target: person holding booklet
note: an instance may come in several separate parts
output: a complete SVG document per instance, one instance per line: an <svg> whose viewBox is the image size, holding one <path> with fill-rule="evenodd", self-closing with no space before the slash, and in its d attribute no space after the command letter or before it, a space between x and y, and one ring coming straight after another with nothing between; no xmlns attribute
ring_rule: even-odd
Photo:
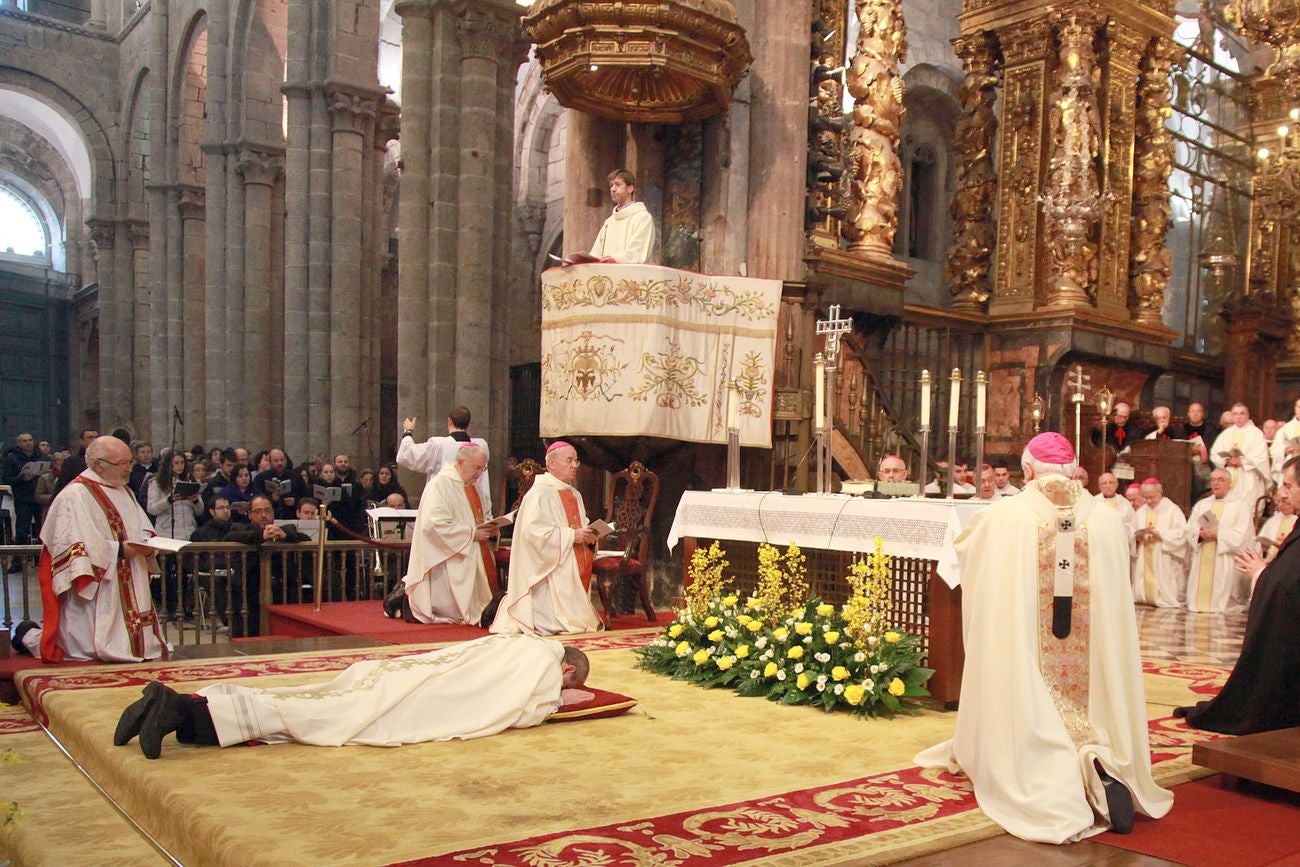
<svg viewBox="0 0 1300 867"><path fill-rule="evenodd" d="M74 478L52 502L41 536L42 546L39 573L45 622L43 629L30 620L19 624L12 639L18 652L38 654L46 661L93 660L108 662L135 662L160 658L170 649L163 638L150 593L150 573L159 571L153 548L148 543L155 534L149 519L128 487L132 456L127 445L113 436L95 438L86 451L87 468Z"/></svg>
<svg viewBox="0 0 1300 867"><path fill-rule="evenodd" d="M581 493L573 486L580 465L575 448L566 442L556 441L547 448L545 474L539 474L522 501L516 519L507 592L490 627L493 633L571 634L601 630L602 621L592 605L589 596L593 559L593 547L601 533L588 522Z"/></svg>
<svg viewBox="0 0 1300 867"><path fill-rule="evenodd" d="M40 516L40 508L35 495L37 479L50 465L48 460L36 450L32 433L21 433L16 437L15 446L5 454L0 480L11 487L15 510L14 537L17 545L26 545L37 532Z"/></svg>

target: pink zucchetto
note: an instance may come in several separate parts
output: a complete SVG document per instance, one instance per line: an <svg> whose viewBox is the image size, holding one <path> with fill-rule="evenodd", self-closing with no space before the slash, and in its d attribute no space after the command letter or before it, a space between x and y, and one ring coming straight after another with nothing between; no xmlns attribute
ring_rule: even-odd
<svg viewBox="0 0 1300 867"><path fill-rule="evenodd" d="M553 452L563 448L573 448L572 445L564 441L555 441L548 446L546 450L546 454L549 455Z"/></svg>
<svg viewBox="0 0 1300 867"><path fill-rule="evenodd" d="M1049 431L1037 435L1030 440L1026 449L1034 458L1046 464L1068 465L1072 463L1075 459L1074 451L1068 439L1059 433Z"/></svg>
<svg viewBox="0 0 1300 867"><path fill-rule="evenodd" d="M1153 476L1154 477L1149 477L1142 481L1141 485L1161 485L1161 482L1158 478Z"/></svg>

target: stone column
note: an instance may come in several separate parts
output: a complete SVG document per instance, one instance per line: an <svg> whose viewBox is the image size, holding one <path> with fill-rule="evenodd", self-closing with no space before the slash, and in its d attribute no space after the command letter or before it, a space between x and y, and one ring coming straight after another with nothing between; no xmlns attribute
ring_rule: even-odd
<svg viewBox="0 0 1300 867"><path fill-rule="evenodd" d="M132 339L131 363L133 388L132 416L140 432L161 439L164 430L154 424L154 416L151 410L151 393L150 382L152 318L150 299L150 278L151 268L150 245L150 223L142 220L127 220L126 225L127 238L131 249L131 289L130 308Z"/></svg>
<svg viewBox="0 0 1300 867"><path fill-rule="evenodd" d="M590 249L602 224L612 210L608 192L608 173L623 163L626 151L620 124L571 109L566 109L564 225L563 235L565 251L586 251Z"/></svg>
<svg viewBox="0 0 1300 867"><path fill-rule="evenodd" d="M430 184L431 157L430 134L434 48L434 5L432 0L399 0L394 8L402 19L402 87L401 190L398 215L400 242L398 249L398 414L403 417L415 417L422 429L430 429L434 416L427 402L429 386L428 363ZM391 428L400 423L400 419L381 420Z"/></svg>
<svg viewBox="0 0 1300 867"><path fill-rule="evenodd" d="M210 374L205 364L194 364L197 360L209 358L209 338L205 322L208 309L205 296L205 189L200 187L185 186L180 189L181 242L183 302L181 312L181 348L176 370L172 371L176 379L179 407L185 419L187 436L197 441L205 441L211 436L206 409L209 405L206 387ZM213 339L219 351L226 335L218 333Z"/></svg>
<svg viewBox="0 0 1300 867"><path fill-rule="evenodd" d="M247 288L242 311L235 311L243 319L239 326L243 333L242 372L240 387L245 411L242 420L241 439L253 446L265 445L274 441L270 423L272 398L284 399L271 391L272 339L270 330L271 236L271 208L273 191L284 163L280 155L244 146L240 151L237 166L243 180L244 192L244 251L243 274Z"/></svg>
<svg viewBox="0 0 1300 867"><path fill-rule="evenodd" d="M809 37L812 21L812 3L783 0L755 0L754 33L750 41L757 48L749 77L751 99L749 144L750 190L747 265L749 276L797 281L804 276L803 251L806 184L808 75L810 71Z"/></svg>
<svg viewBox="0 0 1300 867"><path fill-rule="evenodd" d="M492 328L494 324L493 293L494 278L502 267L494 261L500 251L494 241L497 185L509 185L509 178L497 178L495 160L498 145L496 131L498 62L513 37L501 19L470 7L459 16L458 27L461 49L458 205L455 366L455 400L489 417Z"/></svg>
<svg viewBox="0 0 1300 867"><path fill-rule="evenodd" d="M147 188L149 200L149 289L151 300L149 311L150 350L148 379L137 383L137 389L142 391L144 381L149 383L152 430L163 430L171 409L167 390L166 365L168 346L168 286L167 282L169 191L171 152L168 146L167 125L167 88L162 83L170 80L168 70L168 36L169 0L153 0L149 17L149 59L151 71L149 136L150 140L150 183Z"/></svg>
<svg viewBox="0 0 1300 867"><path fill-rule="evenodd" d="M308 406L307 448L313 451L328 447L331 442L331 286L331 226L333 178L331 166L332 136L329 104L322 85L313 81L311 89L310 158L309 181L309 252L307 341L308 345L306 402Z"/></svg>
<svg viewBox="0 0 1300 867"><path fill-rule="evenodd" d="M185 306L189 293L184 281L185 269L182 209L182 191L180 185L174 183L167 189L167 256L165 282L167 326L166 331L166 351L163 361L166 389L163 412L164 424L171 416L174 408L179 410L184 403L183 392L192 378L198 380L200 394L205 360L201 355L186 356L185 324L189 316ZM199 441L194 435L201 429L206 433L206 428L199 419L186 418L186 436L193 441ZM176 154L176 130L172 125L169 129L169 151ZM202 329L201 318L190 325Z"/></svg>
<svg viewBox="0 0 1300 867"><path fill-rule="evenodd" d="M284 446L294 460L310 459L311 433L309 424L308 375L310 362L309 315L310 138L312 132L309 58L311 41L311 0L290 0L287 12L288 34L286 80L281 89L286 98L287 130L285 161L284 369L283 409L284 417Z"/></svg>
<svg viewBox="0 0 1300 867"><path fill-rule="evenodd" d="M117 264L117 246L120 233L116 222L93 218L88 221L94 246L98 290L100 341L101 350L99 370L99 404L101 425L111 429L128 421L129 407L125 406L125 397L130 387L129 322L121 298L127 288L120 282Z"/></svg>
<svg viewBox="0 0 1300 867"><path fill-rule="evenodd" d="M1038 198L1042 186L1048 97L1047 64L1054 50L1048 21L1042 19L1005 26L997 31L1004 58L1001 122L999 132L998 234L995 279L989 313L1032 311L1042 268L1042 245Z"/></svg>
<svg viewBox="0 0 1300 867"><path fill-rule="evenodd" d="M228 310L243 301L241 297L230 297L227 264L229 246L227 196L229 169L227 165L227 73L230 20L229 3L214 3L208 12L207 75L205 140L203 144L205 181L204 216L206 251L203 257L203 278L205 282L205 310L202 320L205 324L205 399L207 435L232 444L243 441L238 413L232 415L229 394L239 391L237 377L232 375L240 349L238 332L229 329ZM186 256L188 269L191 254L187 243Z"/></svg>
<svg viewBox="0 0 1300 867"><path fill-rule="evenodd" d="M330 113L333 120L330 230L331 244L329 309L330 449L334 452L355 453L357 441L353 431L366 420L361 396L362 380L360 320L363 248L362 220L366 217L362 161L368 158L365 148L366 130L373 122L378 103L375 95L358 92L335 85L330 88Z"/></svg>
<svg viewBox="0 0 1300 867"><path fill-rule="evenodd" d="M107 0L91 0L89 17L86 23L87 29L101 30L105 30L107 25ZM102 326L101 328L101 339L102 337Z"/></svg>

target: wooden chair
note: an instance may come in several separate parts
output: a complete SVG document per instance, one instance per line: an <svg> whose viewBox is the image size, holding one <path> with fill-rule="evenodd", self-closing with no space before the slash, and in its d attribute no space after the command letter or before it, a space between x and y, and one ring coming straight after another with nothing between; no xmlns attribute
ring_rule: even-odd
<svg viewBox="0 0 1300 867"><path fill-rule="evenodd" d="M618 528L605 542L616 541L622 548L622 554L598 556L593 563L593 573L603 606L606 623L611 624L614 617L614 586L620 578L631 579L636 585L644 611L650 623L657 621L650 595L646 574L650 553L650 527L659 492L659 477L638 461L633 461L628 467L612 476L608 512L605 520Z"/></svg>
<svg viewBox="0 0 1300 867"><path fill-rule="evenodd" d="M523 497L531 487L537 474L543 472L543 467L531 458L525 458L514 466L507 469L503 475L500 500L503 505L503 515L518 509ZM505 592L505 579L509 569L511 548L509 544L500 544L496 550L495 559L498 571L498 592ZM516 497L507 509L506 505L509 488L512 481L517 483Z"/></svg>

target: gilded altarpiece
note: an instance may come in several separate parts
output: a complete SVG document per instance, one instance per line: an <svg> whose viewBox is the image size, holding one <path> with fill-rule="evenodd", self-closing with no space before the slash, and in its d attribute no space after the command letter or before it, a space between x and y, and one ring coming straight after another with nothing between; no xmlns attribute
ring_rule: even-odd
<svg viewBox="0 0 1300 867"><path fill-rule="evenodd" d="M1106 167L1104 176L1102 225L1096 299L1098 309L1109 318L1124 320L1129 318L1128 309L1131 238L1130 227L1133 194L1135 122L1139 65L1149 38L1112 19L1106 29L1108 52L1106 67L1103 162Z"/></svg>

